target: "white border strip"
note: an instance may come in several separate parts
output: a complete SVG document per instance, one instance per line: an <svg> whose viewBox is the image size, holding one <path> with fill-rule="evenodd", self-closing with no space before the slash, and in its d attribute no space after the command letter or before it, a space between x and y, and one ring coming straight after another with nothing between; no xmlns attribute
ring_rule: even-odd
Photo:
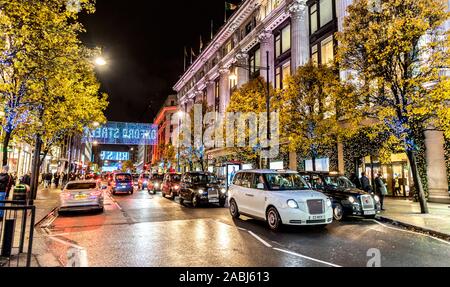
<svg viewBox="0 0 450 287"><path fill-rule="evenodd" d="M272 245L271 245L265 241L257 235L251 231L248 231L248 233L252 235L255 238L266 246L266 247L271 248L272 248Z"/></svg>
<svg viewBox="0 0 450 287"><path fill-rule="evenodd" d="M450 245L450 242L433 236L426 234L409 230L405 229L402 229L394 227L389 226L380 222L376 220L371 220L379 225L388 229L399 231L412 234L419 235L433 239L442 243L444 243Z"/></svg>
<svg viewBox="0 0 450 287"><path fill-rule="evenodd" d="M275 250L291 255L299 257L316 262L333 267L343 267L335 264L320 260L310 257L293 252L277 248L272 248Z"/></svg>

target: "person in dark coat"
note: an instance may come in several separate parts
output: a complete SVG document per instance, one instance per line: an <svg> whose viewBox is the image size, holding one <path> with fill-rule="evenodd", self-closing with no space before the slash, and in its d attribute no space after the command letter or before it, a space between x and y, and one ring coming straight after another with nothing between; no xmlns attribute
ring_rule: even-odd
<svg viewBox="0 0 450 287"><path fill-rule="evenodd" d="M355 174L357 173L352 173L349 179L350 179L352 183L357 187L355 188L361 189L361 183L357 175Z"/></svg>
<svg viewBox="0 0 450 287"><path fill-rule="evenodd" d="M5 193L5 199L6 201L9 197L9 193L8 189L9 189L11 185L12 179L8 172L9 170L8 166L4 166L2 169L2 171L0 174L0 191L1 193Z"/></svg>
<svg viewBox="0 0 450 287"><path fill-rule="evenodd" d="M387 190L386 185L383 180L382 174L380 173L379 172L375 180L375 191L376 195L380 197L381 210L385 210L384 207L384 199L387 194Z"/></svg>
<svg viewBox="0 0 450 287"><path fill-rule="evenodd" d="M54 180L55 188L58 188L59 187L60 179L60 174L56 173L54 175Z"/></svg>
<svg viewBox="0 0 450 287"><path fill-rule="evenodd" d="M362 172L360 180L361 184L361 189L367 192L372 192L372 186L371 186L369 178L367 177L365 172Z"/></svg>
<svg viewBox="0 0 450 287"><path fill-rule="evenodd" d="M30 186L31 184L31 178L30 173L26 173L28 174L25 174L22 178L20 182L20 184L22 184Z"/></svg>

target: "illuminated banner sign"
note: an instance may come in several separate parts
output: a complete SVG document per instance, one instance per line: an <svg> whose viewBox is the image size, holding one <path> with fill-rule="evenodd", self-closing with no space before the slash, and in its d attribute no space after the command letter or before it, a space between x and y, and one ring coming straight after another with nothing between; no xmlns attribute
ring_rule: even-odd
<svg viewBox="0 0 450 287"><path fill-rule="evenodd" d="M130 157L128 152L122 152L106 151L102 151L100 155L101 159L101 160L112 161L127 161L131 158Z"/></svg>
<svg viewBox="0 0 450 287"><path fill-rule="evenodd" d="M113 122L109 122L95 130L86 130L83 139L83 143L89 142L91 143L96 142L100 144L134 145L157 145L158 126L150 124L134 123Z"/></svg>

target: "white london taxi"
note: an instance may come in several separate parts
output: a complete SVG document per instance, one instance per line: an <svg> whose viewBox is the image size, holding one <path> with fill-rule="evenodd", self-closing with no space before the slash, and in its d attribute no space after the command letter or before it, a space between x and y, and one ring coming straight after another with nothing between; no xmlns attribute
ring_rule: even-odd
<svg viewBox="0 0 450 287"><path fill-rule="evenodd" d="M321 226L325 226L332 223L333 217L332 201L322 193L311 190L310 186L306 182L297 172L291 171L261 170L246 170L237 172L229 189L229 207L232 217L237 218L241 215L263 220L267 222L270 229L277 230L283 225L294 225L301 226L306 225Z"/></svg>

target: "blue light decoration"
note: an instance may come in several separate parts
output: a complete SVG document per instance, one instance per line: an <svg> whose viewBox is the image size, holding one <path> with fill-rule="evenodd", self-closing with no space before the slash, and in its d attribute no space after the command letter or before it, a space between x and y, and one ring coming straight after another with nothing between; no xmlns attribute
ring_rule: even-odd
<svg viewBox="0 0 450 287"><path fill-rule="evenodd" d="M107 151L102 151L100 155L101 160L112 161L126 161L130 160L130 156L129 152L125 152Z"/></svg>
<svg viewBox="0 0 450 287"><path fill-rule="evenodd" d="M136 123L113 122L109 122L93 131L86 128L82 141L85 143L90 143L97 142L98 144L119 145L152 145L154 146L158 144L158 129L157 125L150 124Z"/></svg>

